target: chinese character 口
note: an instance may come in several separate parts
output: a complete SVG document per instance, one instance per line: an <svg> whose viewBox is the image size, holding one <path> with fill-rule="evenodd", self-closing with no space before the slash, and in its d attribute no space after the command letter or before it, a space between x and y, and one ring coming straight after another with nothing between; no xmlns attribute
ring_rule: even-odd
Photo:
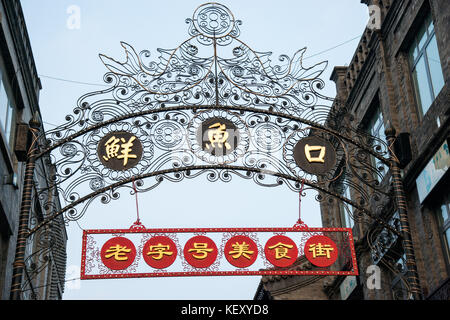
<svg viewBox="0 0 450 320"><path fill-rule="evenodd" d="M325 162L324 157L325 157L326 147L322 146L309 146L307 143L304 148L306 159L307 157L308 162L316 162L323 163ZM311 155L311 151L320 151L319 155L316 157L312 157Z"/></svg>

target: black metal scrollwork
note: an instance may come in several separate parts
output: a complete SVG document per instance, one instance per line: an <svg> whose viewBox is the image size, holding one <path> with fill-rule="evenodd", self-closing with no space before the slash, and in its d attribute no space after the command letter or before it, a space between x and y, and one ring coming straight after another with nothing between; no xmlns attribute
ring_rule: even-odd
<svg viewBox="0 0 450 320"><path fill-rule="evenodd" d="M80 98L72 114L68 115L64 124L43 134L39 139L39 158L47 158L55 170L51 187L36 186L37 193L44 196L50 189L57 190L63 207L49 210L45 221L36 221L30 232L34 232L57 216L64 214L67 221L80 219L96 198L104 204L119 198L121 189L134 191L130 186L131 181L137 180L136 192L150 191L164 181L176 182L205 175L208 181L231 181L233 176L251 180L262 186L285 186L298 193L302 181L307 185L304 190L317 189L322 194L318 200L332 197L357 208L361 212L371 214L369 204L374 195L382 191L379 181L386 173L377 165L366 165L373 156L381 163L386 162L387 146L376 138L360 134L347 127L339 127L341 114L331 109L333 99L321 94L325 84L320 77L328 62L321 62L308 67L302 63L306 48L299 50L291 57L284 55L279 57L279 64L273 65L270 52L257 52L239 39L241 20L236 20L228 8L216 3L208 3L199 7L187 21L189 38L173 50L158 49L160 56L155 61L148 50L137 53L131 45L121 42L126 58L122 63L101 53L100 58L108 71L103 78L108 88L86 94ZM105 145L104 137L112 132L127 132L142 144L142 155L137 164L120 171L107 166L99 157L98 150ZM320 174L308 172L299 167L293 152L299 140L315 134L331 145L336 158L329 170ZM360 201L350 201L328 186L342 175L343 168L370 188L370 192L354 183L350 186L360 194ZM198 138L198 132L209 119L216 120L205 129L217 130L209 137L211 143L223 144L228 151L219 156L208 151ZM111 155L133 156L131 145L119 139L111 148ZM236 145L229 149L227 140L230 127L236 132Z"/></svg>

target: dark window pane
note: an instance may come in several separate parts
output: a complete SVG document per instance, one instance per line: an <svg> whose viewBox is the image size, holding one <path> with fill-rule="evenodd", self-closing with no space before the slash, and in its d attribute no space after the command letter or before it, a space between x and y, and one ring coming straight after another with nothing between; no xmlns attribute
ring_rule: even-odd
<svg viewBox="0 0 450 320"><path fill-rule="evenodd" d="M3 129L4 131L6 128L7 117L8 107L8 98L5 89L3 85L3 82L0 81L0 122Z"/></svg>
<svg viewBox="0 0 450 320"><path fill-rule="evenodd" d="M418 45L419 52L421 50L422 50L426 42L427 38L427 34L426 32L427 26L424 22L421 27L416 37Z"/></svg>
<svg viewBox="0 0 450 320"><path fill-rule="evenodd" d="M5 134L7 141L5 141L9 144L11 144L11 136L13 116L13 106L12 106L10 101L8 102L6 122L5 129Z"/></svg>
<svg viewBox="0 0 450 320"><path fill-rule="evenodd" d="M409 57L411 65L412 66L414 66L415 62L418 57L418 51L415 40L414 40L411 46L409 53Z"/></svg>
<svg viewBox="0 0 450 320"><path fill-rule="evenodd" d="M428 61L428 65L429 65L433 91L435 97L437 96L444 85L444 80L438 51L436 39L434 34L428 45L426 50Z"/></svg>
<svg viewBox="0 0 450 320"><path fill-rule="evenodd" d="M447 252L450 252L450 228L448 228L445 232L445 240L447 248L446 247Z"/></svg>
<svg viewBox="0 0 450 320"><path fill-rule="evenodd" d="M449 214L447 204L443 204L441 207L441 209L442 221L444 222L449 218Z"/></svg>
<svg viewBox="0 0 450 320"><path fill-rule="evenodd" d="M379 108L377 109L369 123L368 122L367 132L383 141L386 141L384 123L382 114ZM378 158L372 157L372 164L376 169L381 171L381 176L377 174L376 177L379 183L381 182L382 178L386 173L388 171L388 167L380 160ZM376 145L379 143L375 143Z"/></svg>
<svg viewBox="0 0 450 320"><path fill-rule="evenodd" d="M430 35L432 34L434 29L434 25L431 18L431 14L428 18L429 22L428 20L428 34Z"/></svg>

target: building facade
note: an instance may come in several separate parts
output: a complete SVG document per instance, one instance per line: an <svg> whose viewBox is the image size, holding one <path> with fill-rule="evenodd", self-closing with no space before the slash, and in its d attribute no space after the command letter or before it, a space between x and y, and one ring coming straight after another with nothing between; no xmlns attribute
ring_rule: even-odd
<svg viewBox="0 0 450 320"><path fill-rule="evenodd" d="M450 74L449 57L450 2L445 0L360 0L369 7L370 19L349 65L334 67L331 79L336 83L337 93L334 109L346 107L347 125L386 141L385 130L389 127L396 131L396 140L392 147L400 165L407 205L408 218L417 268L421 299L449 300L450 250L450 179L448 169L450 165L449 145L450 125L449 78ZM323 277L315 281L314 285L308 284L300 277L291 277L288 285L285 279L263 278L254 298L294 299L411 299L404 251L400 237L341 204L331 203L321 203L322 222L324 227L349 227L353 229L360 276L336 277ZM395 228L400 229L398 209L392 197L384 196L372 205L372 211ZM376 177L380 189L386 194L392 194L392 179L388 166L374 159L369 159L383 174ZM356 192L337 181L333 187L339 193L355 201L359 200ZM349 174L345 179L352 180L356 184L361 183Z"/></svg>
<svg viewBox="0 0 450 320"><path fill-rule="evenodd" d="M0 300L10 299L11 285L13 281L13 268L15 260L16 246L23 187L25 164L32 139L28 125L33 116L41 124L39 130L44 131L38 103L41 84L36 69L20 2L19 0L2 0L0 4L0 143L1 150L0 163ZM28 239L24 261L25 265L21 281L21 299L61 299L64 288L65 266L66 261L65 250L67 237L63 221L56 220L50 227ZM39 185L51 183L52 167L50 159L41 159L36 164L35 181L41 180ZM30 218L31 223L43 219L48 208L42 206L41 201L44 194L38 193L34 187L33 191ZM59 207L58 194L45 194L46 199L51 197L53 206Z"/></svg>

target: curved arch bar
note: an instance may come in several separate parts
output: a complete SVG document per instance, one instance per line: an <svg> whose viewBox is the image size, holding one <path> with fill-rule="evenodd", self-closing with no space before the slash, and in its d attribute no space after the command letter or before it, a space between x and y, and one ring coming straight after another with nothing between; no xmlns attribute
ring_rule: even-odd
<svg viewBox="0 0 450 320"><path fill-rule="evenodd" d="M327 127L313 121L279 112L248 107L231 106L221 107L200 105L202 106L185 106L169 107L161 109L148 110L137 112L114 118L86 128L75 133L56 143L38 154L36 158L38 159L44 155L47 154L56 148L74 139L92 131L98 129L107 125L136 117L159 113L160 112L187 110L191 110L195 112L198 110L211 110L220 108L224 110L229 110L243 112L250 112L259 113L282 118L303 123L317 129L319 129L334 135L347 142L361 149L366 151L371 155L379 160L389 167L390 164L389 160L381 156L372 150L364 146L350 137L344 135L340 132Z"/></svg>
<svg viewBox="0 0 450 320"><path fill-rule="evenodd" d="M374 220L378 222L398 235L398 231L393 228L382 220L378 218L370 211L360 206L355 202L336 193L332 192L309 180L299 178L273 171L254 168L250 168L242 166L222 165L201 165L199 166L181 167L156 171L122 180L88 194L71 203L47 218L29 231L27 236L31 235L41 228L49 223L58 216L82 203L94 198L103 193L132 182L134 180L143 179L171 173L200 170L217 169L219 170L224 169L262 174L266 174L272 176L304 184L320 192L322 192L334 197L352 206Z"/></svg>

